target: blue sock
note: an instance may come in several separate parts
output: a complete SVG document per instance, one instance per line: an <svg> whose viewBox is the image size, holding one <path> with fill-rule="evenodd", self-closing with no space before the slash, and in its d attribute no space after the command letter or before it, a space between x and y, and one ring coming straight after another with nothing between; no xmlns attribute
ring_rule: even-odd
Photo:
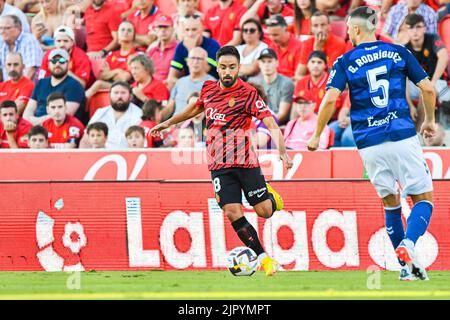
<svg viewBox="0 0 450 320"><path fill-rule="evenodd" d="M385 218L386 230L389 236L393 246L395 250L397 247L404 238L405 234L404 228L402 220L401 210L401 206L397 208L385 208Z"/></svg>
<svg viewBox="0 0 450 320"><path fill-rule="evenodd" d="M433 206L430 202L426 201L420 201L415 204L407 221L407 229L406 233L405 238L411 240L415 244L420 236L422 236L426 231L429 224L430 220L432 214Z"/></svg>

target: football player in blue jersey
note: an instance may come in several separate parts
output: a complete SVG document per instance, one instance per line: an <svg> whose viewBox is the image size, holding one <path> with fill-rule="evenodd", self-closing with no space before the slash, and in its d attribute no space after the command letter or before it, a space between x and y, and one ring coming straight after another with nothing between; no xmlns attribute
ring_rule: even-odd
<svg viewBox="0 0 450 320"><path fill-rule="evenodd" d="M433 188L432 181L409 110L405 95L407 77L416 84L421 92L426 110L425 119L420 131L424 137L433 136L436 130L435 123L435 91L426 73L412 54L403 46L377 41L375 34L377 19L377 12L367 7L359 7L350 13L347 23L349 36L355 48L339 57L334 64L326 87L327 91L321 104L318 119L317 127L308 145L308 149L312 151L317 150L321 133L333 114L336 100L342 91L348 86L351 102L350 116L353 133L357 147L371 181L384 205L386 229L401 265L400 280L428 279L426 271L420 264L415 253L415 245L419 237L425 233L429 224L433 208ZM403 194L411 196L414 206L408 218L405 232L401 216L401 205L398 184Z"/></svg>

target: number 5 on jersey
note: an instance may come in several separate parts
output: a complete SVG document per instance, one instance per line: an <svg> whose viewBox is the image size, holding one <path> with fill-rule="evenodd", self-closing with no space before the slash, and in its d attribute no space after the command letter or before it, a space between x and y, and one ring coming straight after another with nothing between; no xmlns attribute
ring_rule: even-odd
<svg viewBox="0 0 450 320"><path fill-rule="evenodd" d="M383 108L387 107L388 103L389 95L389 81L385 79L378 79L377 81L377 76L382 75L387 73L387 69L386 66L381 66L367 71L366 74L368 81L371 93L377 93L380 87L382 90L382 97L376 96L371 98L372 103L379 108Z"/></svg>

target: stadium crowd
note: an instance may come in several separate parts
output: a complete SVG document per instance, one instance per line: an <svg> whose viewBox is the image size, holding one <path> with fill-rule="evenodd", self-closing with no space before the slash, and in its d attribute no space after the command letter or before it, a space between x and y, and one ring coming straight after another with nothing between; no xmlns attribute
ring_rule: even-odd
<svg viewBox="0 0 450 320"><path fill-rule="evenodd" d="M203 147L205 142L205 113L156 138L149 135L150 129L158 123L179 112L189 103L197 100L204 81L217 79L215 54L220 47L227 44L236 46L241 56L240 77L255 86L282 128L287 148L304 150L315 128L317 114L331 67L338 57L352 48L346 32L346 15L359 5L368 5L380 11L377 37L381 40L405 45L415 56L428 74L437 92L437 107L438 135L422 141L425 146L444 146L446 130L450 129L450 66L449 62L450 34L450 0L144 0L0 0L0 64L2 69L0 87L0 148L122 148ZM341 96L334 115L321 138L320 148L355 146L351 131L349 116L351 102L345 90ZM406 88L412 118L419 129L424 117L424 108L417 88L411 81ZM270 134L264 124L254 119L253 128L258 148L272 148Z"/></svg>

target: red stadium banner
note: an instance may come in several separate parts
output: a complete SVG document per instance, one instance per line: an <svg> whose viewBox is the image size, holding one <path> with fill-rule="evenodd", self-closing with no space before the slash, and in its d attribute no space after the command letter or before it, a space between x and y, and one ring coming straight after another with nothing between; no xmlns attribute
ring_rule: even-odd
<svg viewBox="0 0 450 320"><path fill-rule="evenodd" d="M222 270L227 252L241 244L216 202L211 183L203 182L32 182L28 183L0 183L0 203L0 270L47 271L116 270ZM268 253L279 260L285 270L362 270L375 266L393 270L399 268L384 226L384 214L382 205L369 181L290 181L274 182L273 186L284 196L286 211L278 212L269 220L260 219L244 202L246 218L255 226ZM435 181L435 208L428 232L418 241L417 250L422 264L432 270L446 270L450 264L450 180ZM411 209L411 202L403 200L403 213L406 219Z"/></svg>
<svg viewBox="0 0 450 320"><path fill-rule="evenodd" d="M132 151L87 151L83 150L63 151L58 150L44 151L1 151L0 181L39 181L56 180L60 181L125 180L210 180L210 174L207 168L205 151L191 151L176 149ZM273 180L312 179L361 179L364 175L364 170L362 162L356 149L334 149L325 151L314 152L300 151L288 151L293 163L293 168L287 172L279 160L276 152L264 151L259 151L259 159L264 173L267 178ZM431 148L424 151L434 179L450 179L450 148Z"/></svg>

